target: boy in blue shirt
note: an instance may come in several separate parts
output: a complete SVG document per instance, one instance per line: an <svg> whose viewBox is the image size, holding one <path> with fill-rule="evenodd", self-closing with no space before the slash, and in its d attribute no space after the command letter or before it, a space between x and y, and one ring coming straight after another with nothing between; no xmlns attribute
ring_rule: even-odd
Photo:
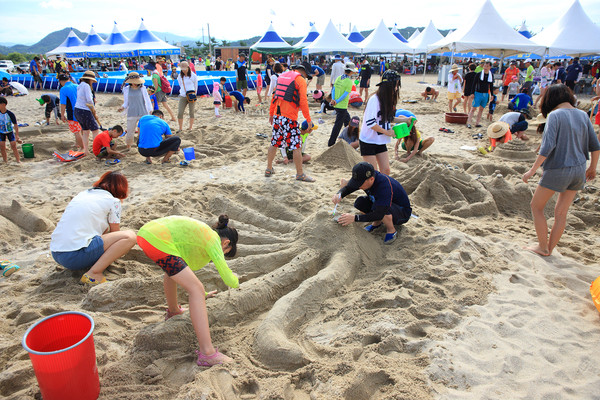
<svg viewBox="0 0 600 400"><path fill-rule="evenodd" d="M515 96L508 105L508 109L515 111L529 113L529 105L533 105L532 98L528 94L528 90L525 88L523 88L520 93Z"/></svg>
<svg viewBox="0 0 600 400"><path fill-rule="evenodd" d="M493 89L492 87L492 98L489 104L488 115L487 113L487 118L489 121L493 121L493 116L497 103L497 96L499 92L499 88L498 87L494 87Z"/></svg>
<svg viewBox="0 0 600 400"><path fill-rule="evenodd" d="M6 147L6 141L8 140L15 156L17 163L20 163L20 156L18 152L16 144L17 142L22 143L19 137L17 120L15 116L11 111L7 110L7 101L6 97L0 96L0 152L5 163L8 163Z"/></svg>
<svg viewBox="0 0 600 400"><path fill-rule="evenodd" d="M164 114L159 110L154 110L151 115L145 115L141 117L138 124L139 128L138 147L139 153L146 158L146 164L152 164L152 157L156 157L164 155L162 162L164 164L169 162L171 156L179 150L181 140L178 136L172 135L170 127L164 120ZM163 140L163 135L166 138Z"/></svg>

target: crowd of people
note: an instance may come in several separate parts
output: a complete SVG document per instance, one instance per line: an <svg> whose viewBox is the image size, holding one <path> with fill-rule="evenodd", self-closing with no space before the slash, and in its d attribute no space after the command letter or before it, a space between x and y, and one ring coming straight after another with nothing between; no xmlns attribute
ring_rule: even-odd
<svg viewBox="0 0 600 400"><path fill-rule="evenodd" d="M333 60L328 88L324 91L327 68L306 59L289 64L268 57L264 77L269 113L268 122L272 128L267 154L265 177L270 178L276 173L273 164L279 149L284 153L284 164L292 161L296 170L295 179L302 182L316 182L302 167L311 157L306 151L306 139L314 128L309 106L310 99L320 104L320 112L332 111L336 115L327 145L332 146L341 140L361 153L363 161L354 166L350 180L341 179L340 189L330 199L335 206L354 191L365 191L354 202L355 213L343 213L336 218L341 227L361 222L368 233L382 233L383 244L389 245L395 241L402 226L410 220L412 213L411 201L402 184L392 176L387 146L396 138L394 154L399 161L408 162L434 144L434 137L424 138L417 127L417 116L408 110L398 109L402 75L383 61L374 69L367 58L351 61L336 55ZM577 108L572 86L583 71L576 59L564 73L560 65L542 66L540 74L540 96L533 103L532 90L535 74L531 60L526 60L524 74L513 62L502 74L502 85L496 86L491 61L468 65L468 74L462 77L459 65L451 65L447 90L449 112L456 112L461 102L468 117L467 126L481 127L483 111L488 107L490 149L512 140L527 140L528 111L539 104L541 114L536 120L537 132L543 134L537 159L522 179L527 183L543 166L543 172L530 204L538 243L528 249L542 256L551 256L565 228L568 209L586 182L595 178L600 151L600 144L589 115ZM130 193L127 178L120 172L108 171L88 189L76 195L67 206L51 237L50 248L54 260L67 269L84 271L80 281L94 286L107 281L103 273L109 265L127 253L137 243L148 257L162 269L167 308L165 320L186 312L177 301L177 284L189 294L189 312L198 341L197 365L209 366L232 361L212 345L205 300L216 292L207 293L194 272L212 261L227 286L237 288L240 282L226 264L225 258L235 256L238 233L225 214L211 227L200 221L182 216L172 216L149 221L136 232L120 229L122 205ZM167 104L169 63L162 59L150 62L153 86L146 88L139 72L128 72L123 91L123 104L118 111L126 111L126 130L119 124L101 133L93 88L97 75L86 70L77 86L66 73L59 74L60 96L47 94L40 97L48 124L53 111L56 123L67 123L79 149L88 155L90 132L93 140L92 151L97 158L122 158L137 142L137 150L149 165L154 157L162 157L162 163L168 163L181 146L181 138L173 133L159 106L163 106L182 133L185 110L189 115L189 129L193 129L198 81L193 62L182 61L175 73L180 86L177 119ZM220 118L220 109L228 95L233 101L235 112L244 112L251 99L247 96L248 63L242 53L234 64L237 75L237 90L226 92L223 79L213 84L212 92L215 117ZM19 156L16 146L19 137L16 116L8 110L6 97L0 97L0 128L2 157L7 162L5 143L9 140L17 161ZM555 220L549 235L543 208L555 192L559 193L554 215ZM507 94L510 110L493 123L495 105L504 102ZM430 87L421 94L425 101L435 101L440 91ZM227 67L217 58L214 64L208 58L205 67L220 70ZM369 95L372 75L378 71L381 75L373 94ZM395 124L405 124L407 134L400 138L394 128ZM125 148L120 153L114 141L125 134ZM347 111L351 105L362 112L362 118ZM316 82L314 93L307 89L313 78ZM351 101L356 92L360 101ZM301 111L305 121L297 121Z"/></svg>

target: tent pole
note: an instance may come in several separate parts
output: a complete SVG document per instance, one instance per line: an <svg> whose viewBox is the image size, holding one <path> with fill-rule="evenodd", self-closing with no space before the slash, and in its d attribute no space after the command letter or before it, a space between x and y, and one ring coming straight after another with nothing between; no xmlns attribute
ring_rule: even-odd
<svg viewBox="0 0 600 400"><path fill-rule="evenodd" d="M423 75L423 79L425 79L426 70L427 64L427 53L424 53L424 60Z"/></svg>

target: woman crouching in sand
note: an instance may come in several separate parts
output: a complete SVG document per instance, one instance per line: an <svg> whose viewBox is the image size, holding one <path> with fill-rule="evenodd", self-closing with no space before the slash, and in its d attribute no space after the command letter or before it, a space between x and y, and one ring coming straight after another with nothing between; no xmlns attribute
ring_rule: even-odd
<svg viewBox="0 0 600 400"><path fill-rule="evenodd" d="M94 285L106 282L103 272L112 262L126 254L135 244L136 236L133 231L120 231L121 203L129 195L128 182L125 176L118 172L110 171L103 174L99 180L93 184L93 188L81 192L70 201L51 236L50 250L55 261L69 270L89 269L81 278L82 283Z"/></svg>
<svg viewBox="0 0 600 400"><path fill-rule="evenodd" d="M204 223L191 218L180 216L172 216L156 219L142 226L138 233L137 242L147 256L162 268L165 273L163 278L164 290L168 306L165 320L184 312L177 302L177 284L183 287L189 295L189 308L191 320L199 343L199 347L197 364L201 366L210 366L233 361L230 357L223 354L213 347L210 334L205 298L214 296L216 291L206 293L203 285L194 273L212 260L225 284L233 289L239 286L238 277L234 275L225 262L225 256L232 257L236 254L238 235L236 229L228 226L229 217L222 215L212 229Z"/></svg>
<svg viewBox="0 0 600 400"><path fill-rule="evenodd" d="M538 156L532 168L522 176L525 183L534 175L539 167L543 165L543 173L532 199L531 206L535 229L537 234L538 244L527 249L543 256L549 256L558 243L566 225L567 212L575 197L576 193L584 187L585 182L595 179L600 149L600 144L587 114L574 107L576 101L572 91L565 84L549 86L541 101L541 112L546 119L546 123ZM560 192L555 207L554 223L548 239L548 228L544 213L545 206L555 192ZM589 158L591 152L590 166L586 169L586 163Z"/></svg>

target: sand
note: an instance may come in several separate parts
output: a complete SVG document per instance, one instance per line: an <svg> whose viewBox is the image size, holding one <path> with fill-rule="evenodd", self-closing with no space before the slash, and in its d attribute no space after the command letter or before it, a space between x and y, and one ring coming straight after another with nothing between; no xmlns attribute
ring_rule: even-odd
<svg viewBox="0 0 600 400"><path fill-rule="evenodd" d="M334 116L312 114L325 120L310 137L307 150L314 158L304 169L317 183L296 182L293 165L275 165L275 175L265 179L267 140L255 135L269 132L267 105L255 106L256 94L246 116L225 109L223 118L215 119L211 98L198 99L195 129L181 133L184 147L194 146L197 159L184 169L177 164L184 155L175 155L171 165L148 164L134 151L113 168L89 158L64 165L51 157L53 150L68 151L73 139L65 126L36 127L44 112L34 99L38 94L9 99L9 108L30 127L21 131L21 138L35 145L36 158L1 166L3 181L0 202L0 249L3 258L18 263L22 270L0 281L3 305L0 311L0 398L34 399L40 396L31 363L20 342L24 333L36 320L60 311L77 310L91 314L96 324L94 333L101 386L100 399L516 399L595 399L600 382L594 358L600 338L600 316L591 301L588 286L599 274L600 191L592 186L580 193L569 214L567 228L553 256L544 259L521 248L536 241L528 206L538 178L525 185L520 178L531 165L540 137L530 128L531 142L514 141L486 156L459 147L483 145L471 135L486 130L444 123L445 88L437 102L399 103L417 114L423 137L435 137L435 144L424 154L406 164L392 160L390 173L404 185L414 206L415 217L404 227L393 246L383 246L380 234L369 234L356 224L344 229L332 220L330 198L361 156L344 143L326 148ZM132 194L125 201L121 228L135 230L151 219L179 213L212 223L220 213L228 213L240 233L239 255L228 264L240 278L240 289L228 290L211 264L196 273L208 290L219 290L217 297L207 300L213 343L236 361L231 365L202 368L195 365L193 351L197 345L188 312L164 322L165 305L161 271L137 247L106 270L109 283L90 288L77 283L81 273L67 271L53 261L48 250L50 235L70 199L110 168L122 171L129 179ZM105 126L127 122L118 111L122 95L99 94L99 115ZM403 77L402 100L418 99L424 85L419 77ZM338 211L351 213L354 194L340 204ZM504 103L496 110L496 119L507 110ZM187 305L187 295L180 291L181 304ZM441 127L451 128L455 133L440 132ZM553 199L546 210L551 218ZM168 99L175 110L176 99Z"/></svg>

